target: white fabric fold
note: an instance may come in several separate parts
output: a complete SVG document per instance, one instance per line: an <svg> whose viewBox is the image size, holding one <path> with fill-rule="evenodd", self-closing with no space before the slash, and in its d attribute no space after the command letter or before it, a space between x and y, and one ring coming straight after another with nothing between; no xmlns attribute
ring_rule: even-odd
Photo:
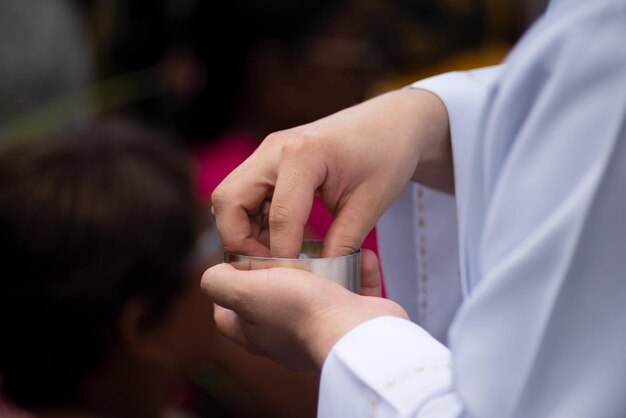
<svg viewBox="0 0 626 418"><path fill-rule="evenodd" d="M474 417L479 418L626 417L626 364L622 361L626 348L626 192L626 0L559 0L520 42L500 67L465 73L451 73L417 83L414 87L431 90L443 100L449 115L455 163L459 233L460 272L466 296L452 324L449 337L450 352L420 326L400 319L381 318L365 322L342 338L332 350L323 368L319 409L320 417ZM415 242L416 232L400 234L395 244L391 235L381 241L383 264L390 289L420 289L418 284L401 284L419 279L419 257L403 278L389 273L394 251L385 248L391 243L399 247ZM409 189L391 210L409 216L415 209L414 190ZM450 219L450 213L431 211L428 222L434 225ZM452 370L442 367L452 356ZM383 220L379 226L383 230L392 224Z"/></svg>

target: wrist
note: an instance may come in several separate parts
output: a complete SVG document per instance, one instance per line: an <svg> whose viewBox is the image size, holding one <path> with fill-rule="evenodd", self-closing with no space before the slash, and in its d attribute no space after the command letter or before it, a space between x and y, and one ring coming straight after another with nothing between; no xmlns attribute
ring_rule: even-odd
<svg viewBox="0 0 626 418"><path fill-rule="evenodd" d="M404 89L408 94L412 95L415 102L416 128L416 143L419 153L418 162L412 177L414 181L445 192L454 193L454 179L451 141L448 115L445 105L438 96L429 91L417 88Z"/></svg>
<svg viewBox="0 0 626 418"><path fill-rule="evenodd" d="M331 351L338 341L352 330L371 318L364 318L357 320L343 320L335 321L331 324L321 324L319 331L315 333L310 340L311 342L309 346L311 359L317 370L321 370L324 363Z"/></svg>
<svg viewBox="0 0 626 418"><path fill-rule="evenodd" d="M321 370L326 359L334 346L347 334L365 322L383 316L392 316L408 320L408 315L400 305L387 299L372 297L357 296L359 308L343 307L320 312L307 324L302 328L306 331L303 340L308 348L311 360L317 369Z"/></svg>

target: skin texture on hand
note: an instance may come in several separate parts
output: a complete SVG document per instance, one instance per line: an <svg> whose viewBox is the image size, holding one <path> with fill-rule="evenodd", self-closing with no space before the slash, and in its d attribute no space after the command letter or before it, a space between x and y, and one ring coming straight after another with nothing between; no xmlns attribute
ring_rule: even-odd
<svg viewBox="0 0 626 418"><path fill-rule="evenodd" d="M432 93L416 89L406 89L388 93L310 124L271 134L249 158L229 175L213 193L212 204L223 245L227 251L251 255L282 257L297 257L300 250L304 228L310 213L314 194L318 193L336 217L325 238L322 256L348 255L360 246L366 234L411 179L452 191L452 162L447 112L441 101ZM406 312L394 302L380 298L380 277L376 257L368 252L363 254L362 275L363 295L356 295L331 281L301 270L278 268L241 272L227 264L220 264L206 271L202 281L202 289L216 304L214 314L218 329L228 337L251 351L268 357L288 367L320 369L333 346L341 337L360 324L375 317L392 315L408 319Z"/></svg>
<svg viewBox="0 0 626 418"><path fill-rule="evenodd" d="M430 92L417 89L406 89L388 93L310 124L275 133L267 137L254 154L228 176L212 195L213 209L224 247L231 252L262 256L295 257L299 253L304 227L310 213L314 194L319 193L327 207L334 213L335 219L325 238L323 256L347 255L359 247L367 233L411 178L448 190L453 189L451 155L447 114L441 101ZM418 164L429 170L417 170Z"/></svg>
<svg viewBox="0 0 626 418"><path fill-rule="evenodd" d="M373 252L365 251L362 260L362 295L355 294L329 280L301 270L284 268L276 268L248 271L240 271L228 264L220 264L205 271L202 282L202 289L215 303L215 319L218 329L228 337L254 353L268 357L289 368L298 369L320 369L334 344L344 335L359 324L379 316L396 316L408 319L406 312L394 302L380 297L380 276L377 259Z"/></svg>

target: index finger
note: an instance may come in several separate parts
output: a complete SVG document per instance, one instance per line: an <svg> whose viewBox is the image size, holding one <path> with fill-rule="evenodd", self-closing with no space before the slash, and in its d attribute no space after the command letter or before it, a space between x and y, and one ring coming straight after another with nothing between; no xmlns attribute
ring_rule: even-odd
<svg viewBox="0 0 626 418"><path fill-rule="evenodd" d="M307 149L302 143L293 141L285 145L270 208L269 218L270 234L270 253L274 257L296 258L300 252L305 227L311 211L315 192L322 182L325 175L325 167L318 164L312 155L306 155Z"/></svg>
<svg viewBox="0 0 626 418"><path fill-rule="evenodd" d="M259 242L254 234L250 214L259 209L265 200L271 189L269 182L258 181L258 177L246 173L246 176L242 176L239 167L221 182L212 195L212 211L215 217L217 229L221 237L223 248L231 252L249 255L265 256L269 255L269 249ZM254 179L252 183L242 179L250 179Z"/></svg>

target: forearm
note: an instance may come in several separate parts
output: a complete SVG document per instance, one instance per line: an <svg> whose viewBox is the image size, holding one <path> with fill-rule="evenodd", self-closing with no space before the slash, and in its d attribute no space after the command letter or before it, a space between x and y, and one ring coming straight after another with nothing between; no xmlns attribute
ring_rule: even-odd
<svg viewBox="0 0 626 418"><path fill-rule="evenodd" d="M393 97L391 102L393 107L394 119L402 124L404 129L399 130L397 125L394 133L400 133L408 137L397 140L408 140L414 148L415 152L413 156L412 180L441 191L452 193L454 189L454 181L452 161L452 148L450 142L450 134L447 111L443 103L439 97L428 90L412 88L395 91L387 94ZM403 158L409 157L406 154ZM402 141L398 146L402 146Z"/></svg>
<svg viewBox="0 0 626 418"><path fill-rule="evenodd" d="M416 82L407 91L414 93L424 107L420 120L424 127L415 141L420 144L421 154L413 176L413 180L426 186L459 196L465 187L467 168L474 145L480 136L478 132L481 120L481 114L492 84L499 76L501 66L495 66L469 71L446 73Z"/></svg>
<svg viewBox="0 0 626 418"><path fill-rule="evenodd" d="M417 182L432 188L449 193L454 193L454 177L452 151L448 115L445 105L438 96L426 90L420 89L410 89L409 91L419 99L421 128L418 134L418 141L421 150L419 160L412 179Z"/></svg>

